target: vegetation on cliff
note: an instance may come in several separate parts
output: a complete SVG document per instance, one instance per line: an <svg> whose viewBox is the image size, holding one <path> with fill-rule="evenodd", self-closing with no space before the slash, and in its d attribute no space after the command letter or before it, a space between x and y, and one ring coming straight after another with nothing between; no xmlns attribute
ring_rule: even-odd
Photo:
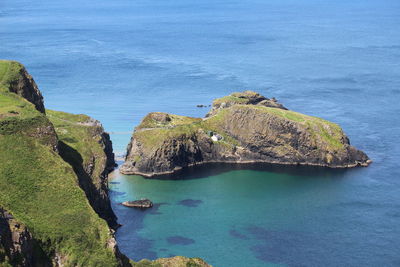
<svg viewBox="0 0 400 267"><path fill-rule="evenodd" d="M22 225L26 226L34 239L43 252L39 258L33 254L27 265L43 262L54 265L57 261L68 266L118 266L119 262L114 253L112 247L106 247L113 237L105 221L98 216L89 204L85 194L78 185L78 179L72 167L60 157L56 149L58 140L53 126L44 113L37 110L33 104L16 94L2 90L0 94L1 109L0 114L0 205ZM18 265L25 255L13 255L3 246L3 252L11 264ZM13 69L7 68L7 75L14 78L19 75L18 68ZM0 64L3 73L7 62L3 61Z"/></svg>
<svg viewBox="0 0 400 267"><path fill-rule="evenodd" d="M105 219L111 227L115 229L118 225L116 221L116 217L111 207L108 195L107 174L115 167L114 155L112 151L112 145L108 134L104 132L102 125L97 121L85 115L81 114L77 115L58 111L46 110L47 116L54 125L59 141L58 149L62 158L72 166L79 179L80 187L84 190L91 205L101 218Z"/></svg>
<svg viewBox="0 0 400 267"><path fill-rule="evenodd" d="M108 197L107 174L115 165L110 138L99 122L85 115L77 115L49 110L45 111L41 94L32 78L21 64L13 61L0 60L0 246L0 266L150 266L208 266L202 260L177 257L152 261L144 260L138 263L129 260L119 252L113 233L109 227L116 228L116 218L111 209Z"/></svg>
<svg viewBox="0 0 400 267"><path fill-rule="evenodd" d="M237 163L254 162L262 162L288 164L300 164L333 167L353 167L359 165L367 166L370 161L364 153L350 146L348 138L337 124L319 118L298 113L285 108L275 100L268 99L254 92L246 91L221 98L214 101L212 110L205 119L193 118L162 113L150 113L135 130L127 151L126 161L121 168L121 172L127 174L138 174L149 176L173 172L187 166L209 162L233 162ZM220 138L212 137L218 135Z"/></svg>

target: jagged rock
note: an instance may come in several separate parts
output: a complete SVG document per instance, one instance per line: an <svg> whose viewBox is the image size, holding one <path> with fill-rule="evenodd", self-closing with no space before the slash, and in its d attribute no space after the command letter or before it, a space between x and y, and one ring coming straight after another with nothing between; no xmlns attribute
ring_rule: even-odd
<svg viewBox="0 0 400 267"><path fill-rule="evenodd" d="M203 260L199 258L188 258L180 256L174 256L176 257L166 258L161 258L151 262L150 263L149 265L152 266L171 267L212 267ZM138 262L145 265L147 261L141 261L143 262ZM154 265L150 264L153 263Z"/></svg>
<svg viewBox="0 0 400 267"><path fill-rule="evenodd" d="M141 199L139 200L131 201L127 201L120 203L123 205L127 207L140 208L144 209L146 208L150 208L154 205L153 204L149 199Z"/></svg>
<svg viewBox="0 0 400 267"><path fill-rule="evenodd" d="M40 246L37 240L35 240L30 232L25 225L17 221L12 214L0 207L0 262L8 262L13 266L52 266L53 259L47 256Z"/></svg>
<svg viewBox="0 0 400 267"><path fill-rule="evenodd" d="M5 63L8 65L6 72L0 81L0 85L4 89L17 94L34 104L37 110L45 114L45 111L43 97L31 75L27 71L23 65L17 62L13 61L8 61L0 60L1 63Z"/></svg>
<svg viewBox="0 0 400 267"><path fill-rule="evenodd" d="M161 124L154 120L148 114L135 130L128 148L125 163L120 167L120 172L124 174L137 174L149 177L163 174L172 173L188 166L210 162L221 162L242 163L263 162L268 163L323 166L334 168L342 168L360 166L366 166L371 163L367 155L351 146L347 137L339 126L325 120L291 111L284 108L277 108L263 104L266 98L256 93L247 91L241 94L233 94L234 100L229 102L214 101L214 106L210 116L204 119L186 117L168 114L163 115L170 117L171 121ZM213 140L214 132L222 136L223 140ZM239 103L236 98L244 100ZM274 99L269 101L277 103Z"/></svg>
<svg viewBox="0 0 400 267"><path fill-rule="evenodd" d="M231 106L236 104L253 105L257 105L283 109L288 110L274 98L269 99L263 96L258 93L251 91L246 91L242 92L236 92L231 94L231 95L216 99L213 102L212 108L209 113L206 114L206 118L216 114L220 109L227 108Z"/></svg>
<svg viewBox="0 0 400 267"><path fill-rule="evenodd" d="M108 133L105 132L100 122L88 116L81 114L77 115L63 112L47 110L47 114L54 126L58 135L59 141L58 147L60 154L64 160L71 164L79 179L79 185L84 191L93 209L98 213L100 217L106 220L111 228L116 229L118 226L117 219L111 207L108 191L108 174L113 170L116 165L111 141Z"/></svg>

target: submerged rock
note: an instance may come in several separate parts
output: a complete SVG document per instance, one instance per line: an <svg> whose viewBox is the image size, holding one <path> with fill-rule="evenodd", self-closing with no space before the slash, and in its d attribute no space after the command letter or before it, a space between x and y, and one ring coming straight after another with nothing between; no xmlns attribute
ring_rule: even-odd
<svg viewBox="0 0 400 267"><path fill-rule="evenodd" d="M135 130L128 148L125 163L120 167L120 172L124 174L137 174L149 177L156 175L172 173L188 166L210 162L250 163L257 162L284 164L314 165L335 168L343 168L359 166L366 166L372 162L365 153L351 146L348 138L337 124L318 118L288 110L274 99L268 99L254 92L247 91L242 93L235 93L230 96L215 100L211 111L205 119L181 116L163 113L163 117L169 117L169 121L163 120L163 122L154 119L154 113L149 113Z"/></svg>
<svg viewBox="0 0 400 267"><path fill-rule="evenodd" d="M140 208L144 209L146 208L150 208L154 205L153 204L149 199L143 199L139 200L131 201L122 202L121 204L127 207Z"/></svg>

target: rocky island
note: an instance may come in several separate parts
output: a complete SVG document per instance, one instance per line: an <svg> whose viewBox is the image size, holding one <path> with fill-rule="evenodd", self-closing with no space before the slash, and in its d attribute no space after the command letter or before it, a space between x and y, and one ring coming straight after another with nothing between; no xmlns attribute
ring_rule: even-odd
<svg viewBox="0 0 400 267"><path fill-rule="evenodd" d="M138 262L130 260L120 252L114 237L114 231L118 226L116 217L111 208L108 192L107 175L115 166L112 144L109 137L99 122L85 115L78 115L45 109L42 95L32 77L19 62L0 60L0 266L187 266L210 266L200 259L180 257L166 258L153 261L145 260Z"/></svg>
<svg viewBox="0 0 400 267"><path fill-rule="evenodd" d="M333 168L346 168L360 166L367 166L372 162L365 153L351 146L348 138L337 124L315 117L306 115L289 110L273 98L269 99L255 92L247 91L236 93L214 100L211 111L202 119L157 112L149 113L135 129L128 147L125 162L120 168L120 172L124 174L137 174L147 177L172 173L189 166L213 162L244 163L253 163L258 162L278 164L307 165L323 166Z"/></svg>

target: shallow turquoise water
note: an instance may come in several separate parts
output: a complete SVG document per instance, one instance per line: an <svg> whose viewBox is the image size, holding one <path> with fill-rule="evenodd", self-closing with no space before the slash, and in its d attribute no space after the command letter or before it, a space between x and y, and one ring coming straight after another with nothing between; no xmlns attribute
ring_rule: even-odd
<svg viewBox="0 0 400 267"><path fill-rule="evenodd" d="M193 116L203 116L208 110L195 108L196 104L210 104L212 100L236 90L253 89L269 97L275 96L290 109L331 120L341 125L355 146L365 151L375 161L370 167L345 171L338 171L303 168L280 168L247 166L248 171L234 166L209 166L181 174L178 180L147 180L137 176L124 176L116 174L111 184L113 206L122 226L117 233L117 238L123 252L134 259L151 258L173 255L200 256L216 266L265 266L271 264L297 266L400 266L400 179L399 163L400 108L400 2L396 0L357 0L353 1L291 0L202 0L118 0L54 1L2 0L0 4L0 57L22 61L33 75L44 95L46 107L77 113L86 113L100 120L111 135L117 155L123 155L133 128L147 112L161 111ZM150 211L140 212L118 205L122 200L149 197L158 205Z"/></svg>

